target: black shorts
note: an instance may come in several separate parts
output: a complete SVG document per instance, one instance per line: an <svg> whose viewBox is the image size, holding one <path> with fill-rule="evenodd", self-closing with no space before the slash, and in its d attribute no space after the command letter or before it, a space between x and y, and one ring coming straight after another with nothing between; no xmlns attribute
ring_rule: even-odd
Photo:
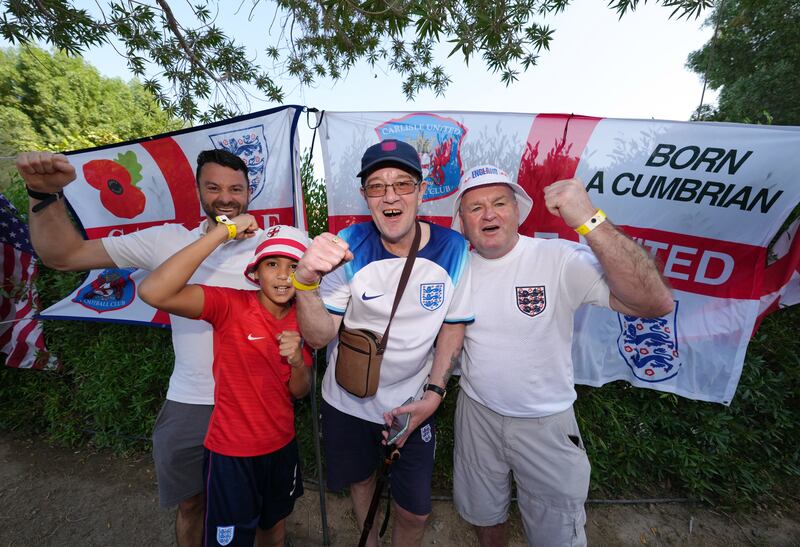
<svg viewBox="0 0 800 547"><path fill-rule="evenodd" d="M326 482L329 489L338 491L354 483L366 480L377 470L383 456L382 437L383 425L364 420L339 411L323 400L322 405L322 424L327 472ZM392 498L402 508L416 515L428 515L431 511L431 485L436 437L435 420L432 416L410 434L400 451L401 457L391 465L390 485Z"/></svg>
<svg viewBox="0 0 800 547"><path fill-rule="evenodd" d="M304 493L299 463L297 442L294 438L289 444L271 454L249 457L232 457L205 450L204 475L206 482L206 511L204 523L205 545L252 546L255 540L256 527L267 530L292 513L296 499Z"/></svg>

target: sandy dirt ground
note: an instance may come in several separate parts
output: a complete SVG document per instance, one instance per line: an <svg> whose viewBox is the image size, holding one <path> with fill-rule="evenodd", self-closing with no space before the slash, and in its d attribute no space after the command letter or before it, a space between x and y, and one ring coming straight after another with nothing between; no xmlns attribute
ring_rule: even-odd
<svg viewBox="0 0 800 547"><path fill-rule="evenodd" d="M0 432L0 547L41 546L173 546L173 511L158 507L154 473L149 454L133 457L120 457L106 451L86 449L78 450L51 446L37 439ZM800 546L800 503L793 508L732 515L697 504L661 504L609 505L589 503L587 535L592 546L775 546ZM436 501L423 544L464 547L477 546L472 529L458 517L449 501ZM295 547L323 545L319 498L315 485L308 484L306 492L287 522L290 539ZM327 515L331 544L337 546L355 546L358 540L358 529L347 498L330 493L326 495ZM518 515L512 515L512 546L525 546Z"/></svg>

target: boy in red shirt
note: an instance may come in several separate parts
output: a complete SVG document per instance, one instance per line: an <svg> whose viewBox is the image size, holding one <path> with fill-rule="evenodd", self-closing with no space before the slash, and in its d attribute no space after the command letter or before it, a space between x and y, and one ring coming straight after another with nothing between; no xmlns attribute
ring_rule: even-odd
<svg viewBox="0 0 800 547"><path fill-rule="evenodd" d="M303 493L294 428L293 398L305 397L310 387L310 353L304 349L297 324L291 275L310 241L303 232L287 225L270 227L243 274L261 289L252 291L188 284L197 267L211 254L230 240L252 237L257 227L255 219L246 213L231 220L222 215L202 238L181 250L151 273L140 286L139 295L148 304L172 314L209 321L214 328L214 354L215 404L204 443L206 448L205 475L207 490L204 545L252 545L257 535L260 545L284 545L284 520L293 510L295 499Z"/></svg>

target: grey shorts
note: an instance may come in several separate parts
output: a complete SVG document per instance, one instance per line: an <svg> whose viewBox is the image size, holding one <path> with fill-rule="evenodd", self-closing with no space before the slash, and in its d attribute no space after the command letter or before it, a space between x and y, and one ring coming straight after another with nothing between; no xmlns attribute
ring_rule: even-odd
<svg viewBox="0 0 800 547"><path fill-rule="evenodd" d="M543 418L517 418L503 416L476 402L462 392L458 396L455 423L454 475L454 504L462 518L473 525L491 526L506 522L511 499L512 479L516 482L519 508L529 546L586 546L584 505L587 497L591 470L572 408Z"/></svg>
<svg viewBox="0 0 800 547"><path fill-rule="evenodd" d="M203 470L204 449L203 444L214 405L195 405L166 400L156 419L152 437L154 459L161 507L174 506L204 491Z"/></svg>

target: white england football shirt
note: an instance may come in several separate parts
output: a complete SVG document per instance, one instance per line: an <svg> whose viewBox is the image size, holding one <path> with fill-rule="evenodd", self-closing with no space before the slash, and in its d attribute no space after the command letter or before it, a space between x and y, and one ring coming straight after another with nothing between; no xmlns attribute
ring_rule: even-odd
<svg viewBox="0 0 800 547"><path fill-rule="evenodd" d="M338 386L335 379L335 372L338 338L329 345L328 367L322 383L322 393L325 400L340 411L376 423L383 423L383 413L402 404L407 398L419 395L432 366L433 343L443 323L468 323L473 320L468 247L462 236L455 231L435 225L430 225L430 239L418 253L412 272L391 325L389 340L382 363L378 391L374 397L357 398ZM363 328L381 334L385 331L406 258L393 255L384 248L378 232L372 221L351 226L337 234L347 242L355 259L324 277L321 286L321 295L329 312L344 316L344 324L349 328Z"/></svg>
<svg viewBox="0 0 800 547"><path fill-rule="evenodd" d="M475 322L467 326L462 359L460 387L471 398L503 415L518 417L538 417L551 415L569 408L576 398L571 352L574 314L580 305L587 304L609 307L609 290L597 259L587 246L563 240L534 239L521 235L516 245L507 255L497 259L487 259L472 251L471 260Z"/></svg>

